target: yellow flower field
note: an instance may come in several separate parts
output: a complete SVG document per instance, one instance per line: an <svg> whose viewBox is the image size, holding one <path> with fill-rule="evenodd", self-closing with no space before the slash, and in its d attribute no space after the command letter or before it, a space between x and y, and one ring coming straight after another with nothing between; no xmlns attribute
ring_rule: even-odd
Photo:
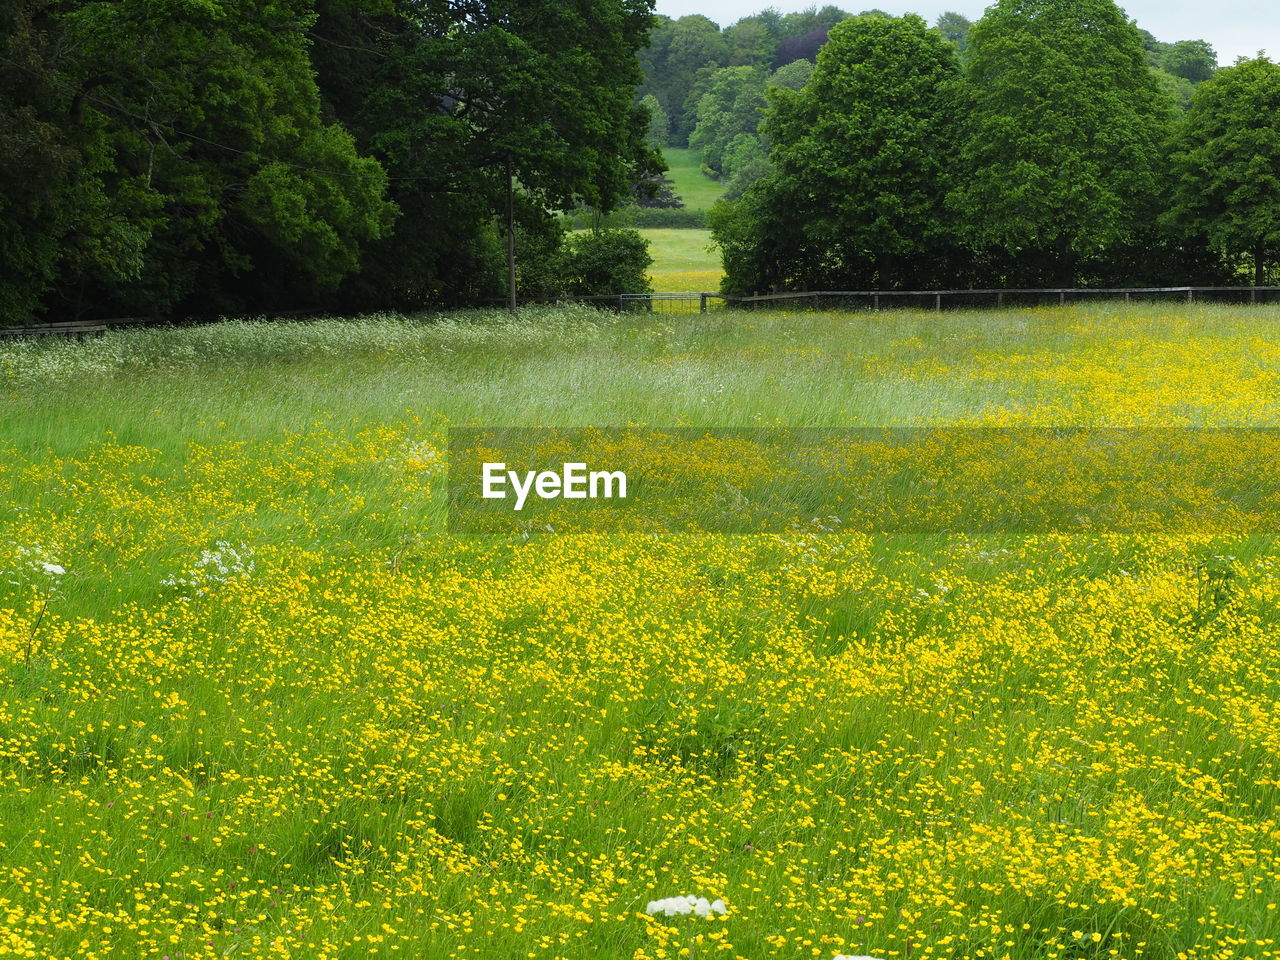
<svg viewBox="0 0 1280 960"><path fill-rule="evenodd" d="M1280 310L1106 305L992 313L614 315L577 309L411 321L391 318L125 332L77 343L0 343L0 957L114 958L820 958L1264 958L1280 956L1280 550L1258 533L940 533L875 536L812 522L753 536L648 532L466 536L445 534L448 426L1278 426L1280 418ZM724 914L649 915L649 902L684 895L724 900Z"/></svg>

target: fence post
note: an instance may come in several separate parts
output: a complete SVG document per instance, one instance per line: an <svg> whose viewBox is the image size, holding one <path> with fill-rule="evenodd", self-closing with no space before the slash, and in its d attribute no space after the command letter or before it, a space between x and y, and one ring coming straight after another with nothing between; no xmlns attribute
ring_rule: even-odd
<svg viewBox="0 0 1280 960"><path fill-rule="evenodd" d="M1125 300L1126 304L1130 303L1131 299L1131 292L1127 290L1125 292Z"/></svg>
<svg viewBox="0 0 1280 960"><path fill-rule="evenodd" d="M940 312L941 308L941 293L935 293L935 310Z"/></svg>
<svg viewBox="0 0 1280 960"><path fill-rule="evenodd" d="M1250 304L1256 304L1257 298L1257 291L1256 287L1251 287L1250 296Z"/></svg>
<svg viewBox="0 0 1280 960"><path fill-rule="evenodd" d="M1059 290L1059 298L1060 306L1065 306L1065 290Z"/></svg>
<svg viewBox="0 0 1280 960"><path fill-rule="evenodd" d="M1194 302L1194 292L1192 288L1188 288L1186 295L1186 301L1189 305Z"/></svg>
<svg viewBox="0 0 1280 960"><path fill-rule="evenodd" d="M880 310L880 295L878 292L873 294L873 308L876 312Z"/></svg>
<svg viewBox="0 0 1280 960"><path fill-rule="evenodd" d="M1004 301L1004 291L997 291L997 304L998 308L1002 308Z"/></svg>

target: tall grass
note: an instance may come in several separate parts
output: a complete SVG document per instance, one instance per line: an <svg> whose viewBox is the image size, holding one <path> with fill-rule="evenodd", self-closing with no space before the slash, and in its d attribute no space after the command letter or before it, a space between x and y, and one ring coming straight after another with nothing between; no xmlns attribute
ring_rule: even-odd
<svg viewBox="0 0 1280 960"><path fill-rule="evenodd" d="M447 426L1275 425L1280 422L1280 309L1100 305L996 312L616 314L580 308L122 331L89 340L0 343L0 945L14 954L55 957L717 957L1273 957L1280 934L1278 554L1266 537L933 535L878 538L817 523L759 537L628 535L453 537L444 535ZM647 902L684 894L726 900L725 917L647 917Z"/></svg>

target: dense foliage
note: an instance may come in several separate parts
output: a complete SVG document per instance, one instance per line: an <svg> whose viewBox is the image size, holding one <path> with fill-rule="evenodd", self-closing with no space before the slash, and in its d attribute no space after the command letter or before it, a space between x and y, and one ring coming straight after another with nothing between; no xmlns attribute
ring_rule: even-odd
<svg viewBox="0 0 1280 960"><path fill-rule="evenodd" d="M1262 57L1217 72L1197 92L1180 136L1174 160L1177 173L1173 222L1203 233L1228 255L1248 254L1252 259L1256 284L1264 283L1267 265L1280 248L1280 67Z"/></svg>
<svg viewBox="0 0 1280 960"><path fill-rule="evenodd" d="M642 92L656 97L671 120L670 143L681 145L687 143L699 121L699 103L714 84L717 72L724 68L748 67L762 69L765 75L798 59L813 61L829 30L850 15L831 5L784 15L772 9L744 18L723 30L705 16L693 15L674 19L658 17L649 47L639 54L644 74Z"/></svg>
<svg viewBox="0 0 1280 960"><path fill-rule="evenodd" d="M947 214L944 205L954 165L956 129L952 104L960 72L953 49L919 17L862 16L844 21L834 29L811 81L798 92L779 86L770 93L771 109L765 130L775 144L772 156L775 169L756 183L735 217L716 220L731 283L743 275L768 277L771 283L831 289L850 284L856 288L930 284L946 278Z"/></svg>
<svg viewBox="0 0 1280 960"><path fill-rule="evenodd" d="M629 194L634 181L661 168L645 140L648 117L633 101L641 75L636 58L650 27L650 0L575 0L550 7L527 0L442 5L412 0L248 0L234 5L206 0L13 0L0 15L0 324L22 323L37 315L212 313L342 304L354 308L467 301L500 292L502 252L497 221L513 181L525 222L583 202L607 210Z"/></svg>
<svg viewBox="0 0 1280 960"><path fill-rule="evenodd" d="M330 291L358 266L360 244L386 233L396 210L386 195L386 174L377 163L359 154L349 132L322 119L305 37L310 15L303 3L258 0L235 12L220 4L187 2L174 9L144 0L78 3L24 0L6 14L4 75L0 83L0 116L4 116L5 203L0 212L6 266L0 283L3 318L20 320L37 307L167 311L199 297L205 309L234 305L233 300L268 305L312 291ZM28 175L33 163L43 175Z"/></svg>
<svg viewBox="0 0 1280 960"><path fill-rule="evenodd" d="M854 16L834 5L786 14L767 9L722 28L704 16L652 17L652 0L467 0L241 0L8 0L0 22L0 326L84 316L176 316L277 310L403 308L483 302L503 294L508 235L516 236L517 284L527 291L584 288L563 265L604 243L624 258L611 277L643 289L630 236L571 240L555 217L573 210L589 225L703 226L706 213L685 208L663 171L662 147L688 144L708 177L725 182L724 201L711 218L733 292L791 286L1011 285L1229 282L1245 273L1262 282L1280 244L1275 67L1263 58L1218 71L1214 49L1201 39L1166 43L1137 28L1111 0L998 0L976 24L948 11L934 25L873 10Z"/></svg>
<svg viewBox="0 0 1280 960"><path fill-rule="evenodd" d="M1168 136L1174 108L1148 71L1138 31L1111 0L1000 0L968 34L968 73L961 158L965 175L952 198L973 248L994 248L1012 257L1033 282L1074 282L1076 260L1130 237L1141 223L1150 219L1157 201L1163 140Z"/></svg>
<svg viewBox="0 0 1280 960"><path fill-rule="evenodd" d="M772 91L760 132L767 152L712 214L713 231L724 255L727 292L785 288L836 289L1152 284L1232 281L1237 254L1274 247L1276 160L1262 145L1280 140L1276 98L1262 78L1271 65L1263 60L1214 73L1216 56L1202 40L1162 45L1137 29L1111 0L999 0L976 25L946 13L932 30L915 16L898 19L874 12L846 20L830 32L811 78L797 91ZM1180 110L1176 81L1194 87L1204 81L1189 111ZM1174 178L1181 185L1176 209L1169 209ZM1180 136L1183 150L1174 158L1169 145ZM727 70L711 77L713 91Z"/></svg>

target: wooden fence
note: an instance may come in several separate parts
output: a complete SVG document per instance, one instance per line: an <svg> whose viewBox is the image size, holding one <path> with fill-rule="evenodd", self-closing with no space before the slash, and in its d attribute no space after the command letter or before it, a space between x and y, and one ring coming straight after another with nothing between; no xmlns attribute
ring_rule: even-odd
<svg viewBox="0 0 1280 960"><path fill-rule="evenodd" d="M709 309L724 307L756 308L795 305L805 309L879 310L889 308L931 309L1029 306L1113 299L1128 302L1172 301L1189 303L1206 302L1241 304L1280 304L1280 286L1179 286L1131 288L1031 288L927 290L791 291L742 296L700 291L573 297L539 303L586 303L628 312L675 313L707 313ZM163 321L139 318L118 318L49 323L0 330L0 338L46 335L85 336L125 327L210 323L222 318L186 318ZM322 315L314 311L293 311L266 315L266 319L305 319Z"/></svg>

